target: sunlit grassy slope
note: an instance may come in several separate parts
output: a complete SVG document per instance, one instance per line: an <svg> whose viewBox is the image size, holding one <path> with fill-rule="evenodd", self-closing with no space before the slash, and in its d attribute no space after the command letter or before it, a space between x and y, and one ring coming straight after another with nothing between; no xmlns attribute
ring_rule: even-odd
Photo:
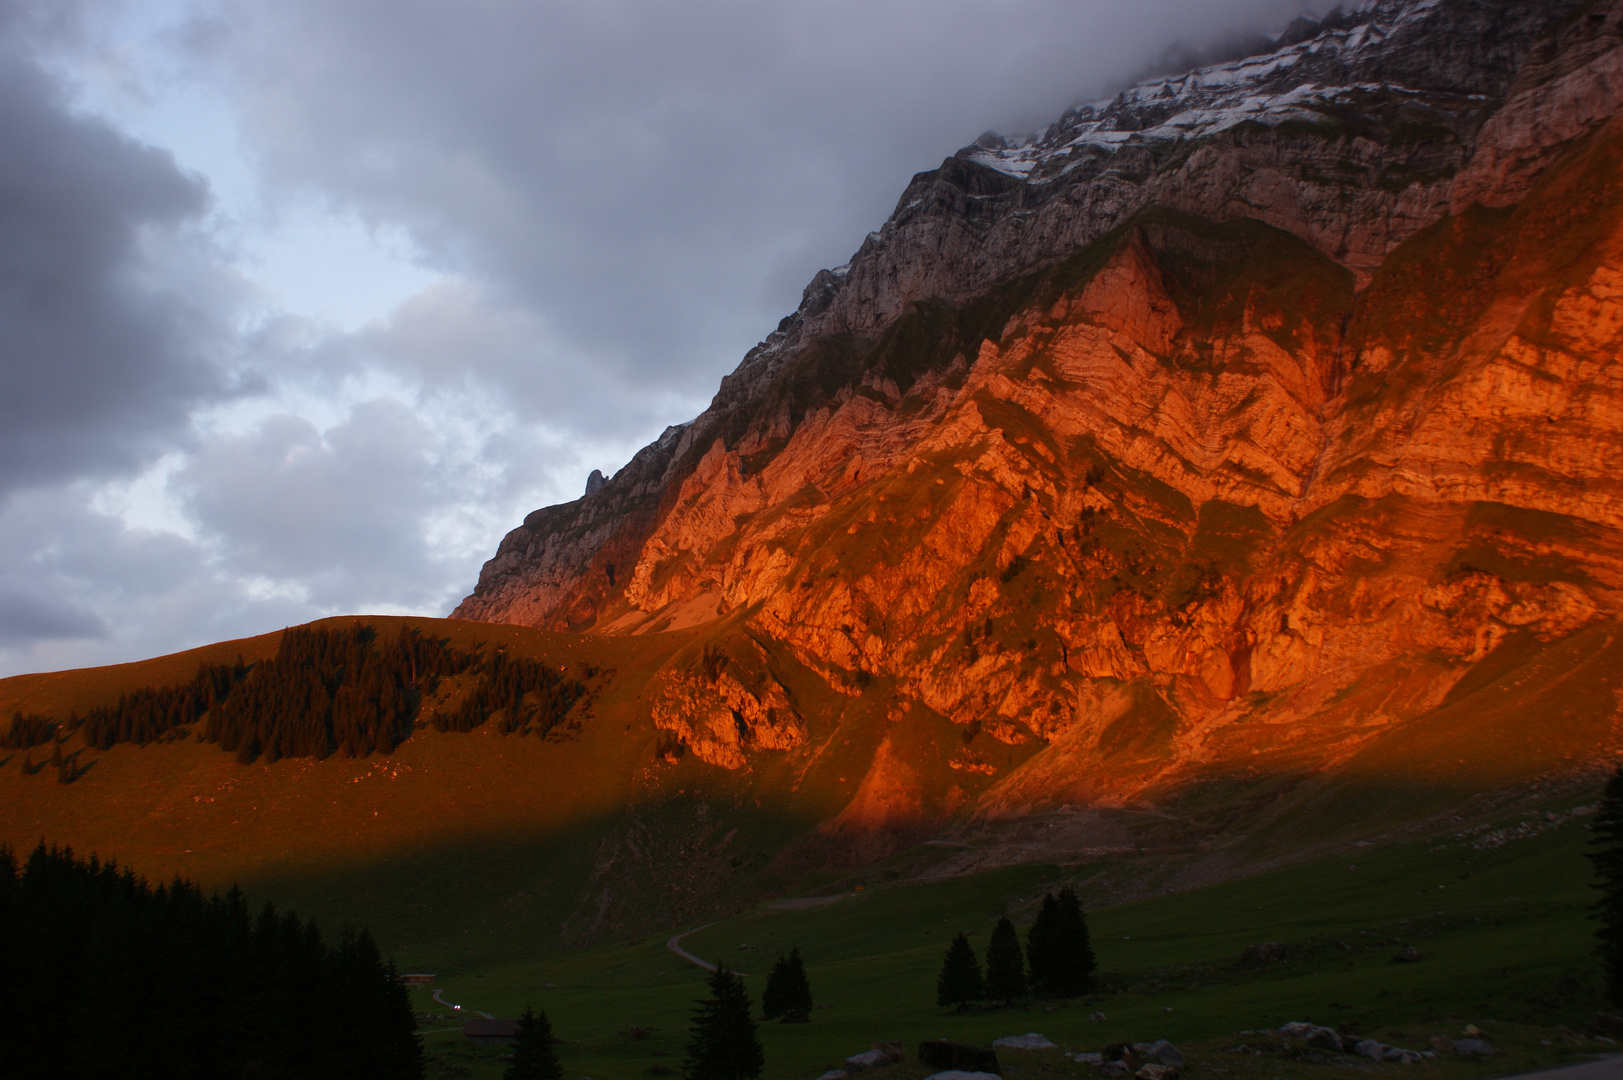
<svg viewBox="0 0 1623 1080"><path fill-rule="evenodd" d="M0 756L0 840L22 849L41 839L114 858L154 878L182 874L216 888L238 883L334 921L373 921L378 912L393 927L420 927L454 911L460 931L483 925L493 909L508 912L503 935L519 935L536 947L554 943L590 865L598 836L624 813L631 781L650 754L650 731L637 718L639 689L680 637L592 639L507 626L375 617L366 620L387 634L401 620L423 627L462 648L495 643L576 670L583 662L599 667L592 699L578 709L582 730L547 739L499 736L489 724L470 733L442 733L423 727L388 757L295 759L244 766L216 746L188 737L144 747L119 745L104 753L78 749L83 775L71 785L57 784L50 769L25 777L22 752ZM200 662L228 662L240 654L250 661L273 653L278 635L268 635L134 664L15 678L0 682L0 716L20 707L57 716L113 700L124 690L190 679ZM386 942L391 949L421 942L405 930Z"/></svg>
<svg viewBox="0 0 1623 1080"><path fill-rule="evenodd" d="M403 962L441 968L632 936L745 909L762 898L1044 861L1046 819L942 814L911 839L891 837L889 857L862 856L862 835L833 836L823 826L851 801L882 744L919 774L927 804L967 798L1065 748L987 746L1001 774L989 779L946 767L962 732L924 708L898 709L894 687L878 677L859 695L839 694L783 656L777 661L811 728L804 753L758 753L747 768L729 772L688 757L662 761L645 697L648 681L663 665L684 663L732 632L725 624L643 637L581 636L470 622L405 620L462 648L494 643L590 677L588 697L549 739L498 735L492 723L465 734L420 728L389 756L248 764L194 737L98 752L67 741L82 775L64 786L48 768L25 776L23 761L43 762L44 750L0 756L0 841L23 849L42 839L115 859L157 879L180 873L215 888L236 884L331 923L367 923ZM1613 743L1612 726L1623 663L1623 634L1605 621L1552 644L1513 637L1466 675L1440 707L1417 719L1381 726L1349 757L1333 763L1302 726L1258 725L1251 742L1154 794L1154 802L1119 810L1118 855L1101 865L1095 889L1101 901L1242 876L1374 839L1382 843L1467 826L1499 811L1498 793L1561 793ZM189 679L199 663L268 656L275 634L135 664L0 680L0 718L19 708L61 716L112 700L128 689ZM384 635L404 620L370 618ZM949 839L944 846L911 846L933 834Z"/></svg>
<svg viewBox="0 0 1623 1080"><path fill-rule="evenodd" d="M664 949L665 934L720 920L685 939L691 951L739 965L757 997L773 956L793 943L806 953L821 1008L809 1026L766 1026L769 1080L811 1077L878 1038L988 1038L1035 1029L1080 1050L1114 1039L1167 1037L1199 1047L1233 1032L1299 1018L1383 1031L1396 1043L1490 1019L1543 1025L1500 1038L1527 1049L1520 1062L1550 1061L1549 1024L1579 1025L1595 1011L1598 990L1588 940L1584 818L1568 812L1594 800L1599 774L1580 771L1610 744L1622 648L1615 625L1603 622L1559 642L1509 639L1427 716L1387 726L1332 768L1316 767L1312 741L1259 730L1253 753L1163 793L1158 803L1120 809L1136 848L1079 867L1008 852L1051 826L1040 814L1028 825L961 816L937 824L948 839L868 862L847 860L816 828L846 804L883 739L925 771L959 733L929 713L892 714L893 690L878 678L858 697L835 693L785 660L783 670L810 722L815 757L767 756L737 772L661 758L643 694L652 674L729 631L723 627L636 638L581 637L482 624L412 620L463 648L494 642L575 671L597 668L575 729L549 739L420 729L391 755L246 765L194 737L98 754L68 743L86 770L74 784L56 784L50 769L24 776L19 753L0 761L0 839L23 848L41 838L117 859L155 877L182 873L218 888L234 883L332 927L367 924L403 969L438 972L449 1001L508 1017L530 1003L548 1010L564 1039L568 1075L630 1080L679 1063L681 1037L704 974ZM998 912L1026 921L1042 888L1075 879L1089 905L1107 991L1088 1001L951 1015L933 1007L933 981L947 934L967 929L980 949ZM199 662L268 655L274 635L139 664L0 681L0 710L81 711L133 687L188 678ZM497 1075L500 1048L473 1049L428 1023L437 1075ZM1214 1044L1189 1075L1312 1077L1312 1062L1223 1058ZM1260 972L1237 968L1240 950L1263 939L1287 942L1292 958ZM1071 1065L1013 1056L1003 1071L1014 1080ZM1016 864L943 878L965 854ZM1390 962L1404 943L1426 953L1419 965ZM1031 747L1010 749L1006 771L1033 760ZM447 1011L418 991L421 1010Z"/></svg>

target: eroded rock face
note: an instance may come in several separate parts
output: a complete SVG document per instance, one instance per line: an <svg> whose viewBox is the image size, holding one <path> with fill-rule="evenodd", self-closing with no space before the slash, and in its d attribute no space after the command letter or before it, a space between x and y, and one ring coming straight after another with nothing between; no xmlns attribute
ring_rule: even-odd
<svg viewBox="0 0 1623 1080"><path fill-rule="evenodd" d="M806 742L806 726L781 685L768 675L753 680L753 690L728 670L697 671L668 670L660 673L651 689L651 715L657 727L676 736L681 743L703 761L729 770L743 767L747 750L792 750Z"/></svg>
<svg viewBox="0 0 1623 1080"><path fill-rule="evenodd" d="M846 267L813 280L801 309L727 378L708 412L665 436L585 500L535 513L503 543L458 616L605 632L640 632L728 617L851 696L880 676L905 700L1008 745L1045 747L1007 777L965 753L952 768L988 776L979 804L987 814L1065 800L1123 801L1188 768L1279 744L1334 763L1383 725L1438 709L1463 673L1511 637L1551 642L1618 615L1623 560L1623 127L1623 6L1444 2L1376 4L1270 56L1140 86L1015 145L974 146L913 182L891 218ZM807 725L762 655L753 669L673 664L651 687L653 720L707 763L736 770L758 752L806 752ZM915 769L885 742L831 833L909 830L923 814Z"/></svg>

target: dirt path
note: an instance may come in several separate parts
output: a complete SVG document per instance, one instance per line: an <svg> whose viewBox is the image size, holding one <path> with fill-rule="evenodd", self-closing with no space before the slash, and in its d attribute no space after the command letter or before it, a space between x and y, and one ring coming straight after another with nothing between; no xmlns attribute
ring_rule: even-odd
<svg viewBox="0 0 1623 1080"><path fill-rule="evenodd" d="M460 1011L462 1006L453 1004L445 1001L441 996L443 992L443 988L435 988L432 992L432 996L435 1001L441 1005L456 1011ZM475 1009L467 1010L476 1013L481 1017L487 1019L495 1019L494 1015Z"/></svg>
<svg viewBox="0 0 1623 1080"><path fill-rule="evenodd" d="M716 966L683 949L680 945L681 940L685 937L708 928L717 924L711 923L673 936L667 939L667 949L684 959L708 971L716 971ZM743 975L747 973L735 971L734 974ZM1577 1080L1588 1080L1588 1078L1577 1078Z"/></svg>

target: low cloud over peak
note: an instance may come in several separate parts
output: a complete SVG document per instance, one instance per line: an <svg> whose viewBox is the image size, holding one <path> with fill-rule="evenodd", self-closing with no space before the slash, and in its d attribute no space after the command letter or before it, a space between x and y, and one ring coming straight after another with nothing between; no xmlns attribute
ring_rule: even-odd
<svg viewBox="0 0 1623 1080"><path fill-rule="evenodd" d="M0 672L131 658L349 610L444 612L470 587L501 534L537 505L576 497L592 467L611 472L664 427L701 411L724 374L791 309L817 269L842 263L890 210L907 180L987 130L1036 125L1160 57L1174 39L1200 43L1239 29L1284 27L1302 6L1292 0L1152 0L1125 6L1063 0L727 3L326 0L82 3L0 0L0 143L27 149L0 160Z"/></svg>

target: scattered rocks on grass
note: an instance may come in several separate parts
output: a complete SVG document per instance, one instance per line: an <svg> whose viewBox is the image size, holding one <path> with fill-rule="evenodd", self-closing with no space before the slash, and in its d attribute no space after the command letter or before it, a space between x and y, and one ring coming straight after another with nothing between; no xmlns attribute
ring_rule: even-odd
<svg viewBox="0 0 1623 1080"><path fill-rule="evenodd" d="M1126 1077L1132 1074L1126 1062L1119 1060L1105 1060L1099 1065L1099 1070L1102 1075L1109 1077Z"/></svg>
<svg viewBox="0 0 1623 1080"><path fill-rule="evenodd" d="M1288 959L1289 950L1286 944L1281 942L1261 942L1247 947L1243 950L1239 960L1240 965L1248 967L1263 966Z"/></svg>
<svg viewBox="0 0 1623 1080"><path fill-rule="evenodd" d="M1181 1069L1184 1064L1184 1057L1175 1045L1163 1038L1140 1048L1140 1044L1135 1044L1134 1050L1150 1062L1174 1069Z"/></svg>
<svg viewBox="0 0 1623 1080"><path fill-rule="evenodd" d="M1178 1080L1179 1070L1175 1068L1152 1062L1144 1065L1134 1074L1137 1080Z"/></svg>
<svg viewBox="0 0 1623 1080"><path fill-rule="evenodd" d="M1092 1022L1105 1022L1107 1018L1106 1014L1101 1011L1095 1011L1088 1016L1088 1020Z"/></svg>
<svg viewBox="0 0 1623 1080"><path fill-rule="evenodd" d="M1136 1053L1132 1045L1124 1043L1115 1043L1105 1047L1103 1051L1103 1057L1106 1064L1113 1061L1119 1061L1124 1065L1128 1073L1134 1072L1146 1062Z"/></svg>
<svg viewBox="0 0 1623 1080"><path fill-rule="evenodd" d="M1094 1065L1102 1064L1103 1058L1102 1054L1095 1052L1077 1052L1064 1055L1071 1060L1079 1064Z"/></svg>
<svg viewBox="0 0 1623 1080"><path fill-rule="evenodd" d="M1453 1040L1452 1051L1461 1057L1473 1058L1492 1056L1496 1051L1492 1044L1482 1038L1464 1038Z"/></svg>
<svg viewBox="0 0 1623 1080"><path fill-rule="evenodd" d="M845 1058L846 1069L850 1074L874 1068L887 1066L894 1063L888 1054L880 1050L870 1050Z"/></svg>
<svg viewBox="0 0 1623 1080"><path fill-rule="evenodd" d="M1043 1050L1057 1048L1055 1044L1039 1033L1032 1032L1024 1035L1003 1037L992 1041L993 1049Z"/></svg>
<svg viewBox="0 0 1623 1080"><path fill-rule="evenodd" d="M1423 955L1414 946L1410 945L1405 947L1392 957L1392 962L1397 963L1409 963L1418 962L1423 959Z"/></svg>
<svg viewBox="0 0 1623 1080"><path fill-rule="evenodd" d="M829 1070L816 1079L818 1080L846 1080L848 1073L844 1070L834 1069L836 1070Z"/></svg>
<svg viewBox="0 0 1623 1080"><path fill-rule="evenodd" d="M1390 1046L1373 1039L1365 1039L1358 1042L1353 1048L1353 1052L1376 1061L1392 1062L1402 1064L1413 1064L1425 1059L1426 1055L1418 1051Z"/></svg>
<svg viewBox="0 0 1623 1080"><path fill-rule="evenodd" d="M1291 1032L1302 1038L1312 1047L1336 1053L1344 1052L1348 1048L1348 1044L1336 1030L1325 1026L1306 1024L1303 1031Z"/></svg>
<svg viewBox="0 0 1623 1080"><path fill-rule="evenodd" d="M1358 1041L1355 1037L1345 1035L1335 1029L1303 1021L1287 1023L1276 1030L1281 1037L1295 1037L1304 1039L1309 1046L1335 1053L1351 1052ZM1255 1034L1251 1032L1241 1032L1240 1034Z"/></svg>
<svg viewBox="0 0 1623 1080"><path fill-rule="evenodd" d="M940 1039L923 1041L919 1044L918 1061L942 1070L993 1073L1001 1072L996 1053L992 1049Z"/></svg>

